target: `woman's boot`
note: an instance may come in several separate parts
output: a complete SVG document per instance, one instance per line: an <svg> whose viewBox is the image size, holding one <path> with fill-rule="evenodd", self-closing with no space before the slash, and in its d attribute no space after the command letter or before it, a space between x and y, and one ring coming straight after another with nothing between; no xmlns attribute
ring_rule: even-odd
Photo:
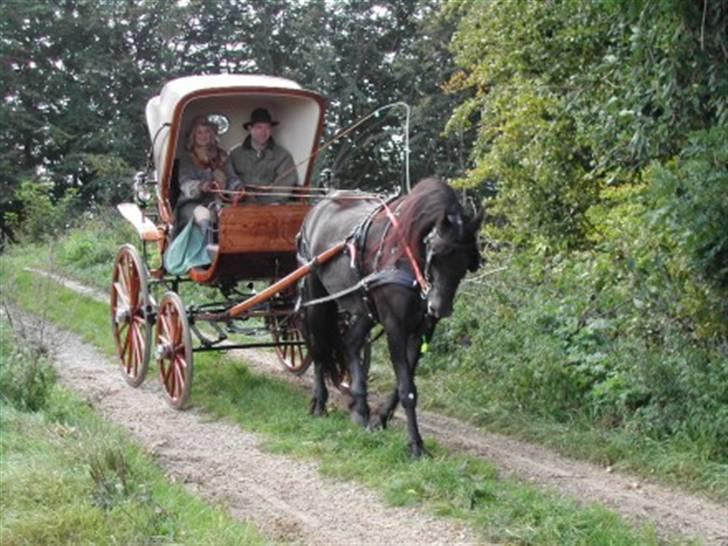
<svg viewBox="0 0 728 546"><path fill-rule="evenodd" d="M208 253L213 261L217 253L218 247L214 241L214 233L212 225L209 220L203 220L199 225L202 231L206 248Z"/></svg>

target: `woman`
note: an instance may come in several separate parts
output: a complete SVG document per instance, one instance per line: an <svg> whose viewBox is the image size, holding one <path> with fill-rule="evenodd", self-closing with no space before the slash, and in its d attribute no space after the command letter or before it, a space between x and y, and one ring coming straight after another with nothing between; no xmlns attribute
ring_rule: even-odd
<svg viewBox="0 0 728 546"><path fill-rule="evenodd" d="M217 143L217 126L205 116L197 116L193 120L187 135L186 146L187 153L180 159L178 180L181 193L180 198L175 208L175 239L165 255L165 266L168 271L175 274L182 274L191 267L208 265L210 261L206 251L206 246L213 243L211 223L213 219L209 205L220 202L219 195L216 191L222 189L235 190L243 185L227 160L227 154Z"/></svg>
<svg viewBox="0 0 728 546"><path fill-rule="evenodd" d="M227 154L217 143L217 126L205 116L199 116L194 119L188 132L186 144L187 154L179 160L179 185L182 194L176 208L177 226L184 227L192 218L206 236L210 231L211 214L208 206L217 200L217 195L214 190L227 189L234 190L241 186L240 180L227 160Z"/></svg>

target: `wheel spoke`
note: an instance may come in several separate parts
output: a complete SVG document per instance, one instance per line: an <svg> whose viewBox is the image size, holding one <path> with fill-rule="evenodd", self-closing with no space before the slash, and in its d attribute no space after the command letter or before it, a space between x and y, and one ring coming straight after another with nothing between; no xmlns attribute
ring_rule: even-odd
<svg viewBox="0 0 728 546"><path fill-rule="evenodd" d="M124 342L122 346L121 351L122 358L125 358L129 349L131 340L131 328L127 328L126 334L124 337Z"/></svg>
<svg viewBox="0 0 728 546"><path fill-rule="evenodd" d="M157 341L157 345L170 345L170 341L168 337L166 332L158 332Z"/></svg>
<svg viewBox="0 0 728 546"><path fill-rule="evenodd" d="M163 376L165 388L166 391L171 394L173 389L174 380L173 375L173 369L174 365L172 359L164 361L164 365Z"/></svg>
<svg viewBox="0 0 728 546"><path fill-rule="evenodd" d="M127 296L129 292L129 286L127 277L127 273L126 258L124 258L120 263L118 269L118 274L117 278L119 279L119 283L121 287L121 291Z"/></svg>
<svg viewBox="0 0 728 546"><path fill-rule="evenodd" d="M185 384L185 380L183 368L186 368L186 364L183 359L177 359L175 363L175 376L177 388L176 394L175 398L179 397L183 388Z"/></svg>
<svg viewBox="0 0 728 546"><path fill-rule="evenodd" d="M174 315L170 319L173 326L173 334L171 337L173 344L176 346L182 343L182 336L183 332L181 320L177 309L174 309Z"/></svg>
<svg viewBox="0 0 728 546"><path fill-rule="evenodd" d="M125 322L118 325L117 335L120 339L125 332L125 331L129 329L130 325L129 323Z"/></svg>
<svg viewBox="0 0 728 546"><path fill-rule="evenodd" d="M139 302L140 289L139 274L137 265L130 255L127 260L123 275L126 287L130 305L136 307Z"/></svg>
<svg viewBox="0 0 728 546"><path fill-rule="evenodd" d="M162 324L161 330L165 335L165 339L167 343L172 343L172 338L173 332L169 316L166 314L161 314L160 317Z"/></svg>
<svg viewBox="0 0 728 546"><path fill-rule="evenodd" d="M135 337L134 342L135 371L135 376L138 371L138 367L143 358L143 354L145 347L145 342L143 334L138 328L134 328L134 335Z"/></svg>
<svg viewBox="0 0 728 546"><path fill-rule="evenodd" d="M119 282L113 282L113 288L115 293L117 297L117 307L122 306L129 308L130 306L128 296L125 290L123 285Z"/></svg>
<svg viewBox="0 0 728 546"><path fill-rule="evenodd" d="M132 369L137 356L137 341L135 329L131 327L128 333L128 357L126 361L126 366L127 372L130 372Z"/></svg>

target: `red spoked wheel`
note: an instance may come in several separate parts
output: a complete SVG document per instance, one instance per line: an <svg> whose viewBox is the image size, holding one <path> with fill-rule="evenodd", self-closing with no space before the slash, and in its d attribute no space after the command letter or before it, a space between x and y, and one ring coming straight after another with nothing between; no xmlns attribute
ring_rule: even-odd
<svg viewBox="0 0 728 546"><path fill-rule="evenodd" d="M112 330L123 376L129 385L137 387L144 381L148 368L152 327L152 323L148 318L152 312L147 282L147 271L135 247L127 244L122 246L117 253L112 276L111 299Z"/></svg>
<svg viewBox="0 0 728 546"><path fill-rule="evenodd" d="M313 361L309 353L301 332L302 324L301 319L298 313L288 313L283 315L273 314L266 318L267 326L275 344L275 351L279 360L288 371L299 376L306 372Z"/></svg>
<svg viewBox="0 0 728 546"><path fill-rule="evenodd" d="M161 382L169 404L176 409L183 409L188 401L193 375L193 361L192 344L189 324L181 298L175 292L167 292L163 297L159 305L155 338L155 355L158 362Z"/></svg>

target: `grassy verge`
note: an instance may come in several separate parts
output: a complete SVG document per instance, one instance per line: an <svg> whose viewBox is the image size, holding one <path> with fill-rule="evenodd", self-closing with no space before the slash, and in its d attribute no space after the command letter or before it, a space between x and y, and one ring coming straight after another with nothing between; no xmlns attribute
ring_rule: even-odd
<svg viewBox="0 0 728 546"><path fill-rule="evenodd" d="M435 454L433 459L414 462L407 457L402 431L396 430L373 434L366 433L350 423L346 415L335 413L328 419L312 419L307 414L307 396L285 384L250 373L246 367L222 355L203 354L195 359L196 371L192 402L215 414L231 418L263 436L270 450L320 461L324 472L336 477L357 480L381 491L395 505L421 505L439 515L466 520L488 540L528 544L653 544L658 543L653 530L647 527L636 530L627 526L617 515L597 506L581 509L573 503L512 480L498 479L492 467L484 461L452 453L430 441L427 447ZM19 304L34 312L45 312L48 318L82 335L88 341L112 353L107 307L63 288L46 279L41 280L14 267L16 274L14 294ZM54 295L43 305L39 296L39 281Z"/></svg>
<svg viewBox="0 0 728 546"><path fill-rule="evenodd" d="M502 266L507 271L494 275L481 284L463 286L454 316L439 330L419 371L420 391L431 409L463 418L481 426L543 443L560 452L711 495L718 500L728 501L728 342L686 333L682 324L665 320L658 308L647 311L648 296L629 289L614 273L612 263L588 255L559 264L535 258L528 263L500 256L490 267Z"/></svg>
<svg viewBox="0 0 728 546"><path fill-rule="evenodd" d="M90 407L56 384L52 370L37 350L20 349L6 323L2 321L0 335L0 492L0 542L6 546L25 544L264 544L263 540L252 527L235 522L223 510L210 507L166 480L163 472L144 451L95 415Z"/></svg>

